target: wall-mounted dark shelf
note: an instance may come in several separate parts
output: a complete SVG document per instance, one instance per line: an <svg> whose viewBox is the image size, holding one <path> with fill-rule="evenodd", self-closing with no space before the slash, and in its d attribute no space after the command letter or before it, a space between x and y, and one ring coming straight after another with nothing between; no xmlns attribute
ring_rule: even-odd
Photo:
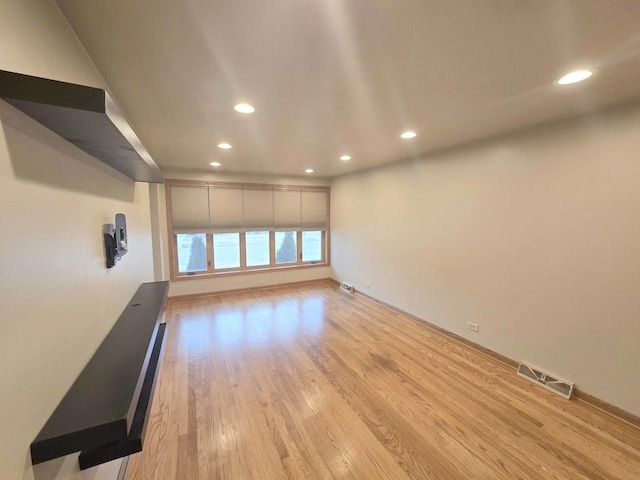
<svg viewBox="0 0 640 480"><path fill-rule="evenodd" d="M149 367L146 374L131 427L128 436L120 441L90 450L83 450L79 457L80 470L82 470L142 451L144 438L148 421L153 393L155 388L156 380L164 343L166 327L166 323L160 323L149 363Z"/></svg>
<svg viewBox="0 0 640 480"><path fill-rule="evenodd" d="M82 451L80 459L82 469L137 452L141 449L164 338L165 326L159 322L167 295L169 283L165 281L142 284L96 352L62 400L31 445L32 464L37 464L75 452Z"/></svg>
<svg viewBox="0 0 640 480"><path fill-rule="evenodd" d="M135 181L155 183L164 183L164 177L107 92L101 89L79 85L0 70L0 98L11 104L89 154L114 168Z"/></svg>

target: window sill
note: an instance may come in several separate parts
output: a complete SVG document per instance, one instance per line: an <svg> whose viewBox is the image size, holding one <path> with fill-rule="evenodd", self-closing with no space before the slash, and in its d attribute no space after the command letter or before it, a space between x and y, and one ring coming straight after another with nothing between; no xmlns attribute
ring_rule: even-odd
<svg viewBox="0 0 640 480"><path fill-rule="evenodd" d="M181 281L196 280L234 276L249 274L279 272L311 268L326 267L330 266L330 263L326 262L320 263L312 263L280 266L264 268L255 268L240 270L196 273L191 275L185 274L181 274L177 275L171 274L171 281Z"/></svg>

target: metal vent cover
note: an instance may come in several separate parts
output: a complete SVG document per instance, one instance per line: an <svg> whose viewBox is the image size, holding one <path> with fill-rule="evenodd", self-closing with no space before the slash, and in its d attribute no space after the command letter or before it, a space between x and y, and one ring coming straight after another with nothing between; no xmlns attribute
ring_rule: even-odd
<svg viewBox="0 0 640 480"><path fill-rule="evenodd" d="M340 286L340 287L343 291L350 292L350 293L354 292L354 288L353 285L350 284L345 282L342 282Z"/></svg>
<svg viewBox="0 0 640 480"><path fill-rule="evenodd" d="M567 399L570 399L574 386L574 384L565 380L560 379L556 376L537 368L522 362L518 365L517 373L518 375L529 380L534 383Z"/></svg>

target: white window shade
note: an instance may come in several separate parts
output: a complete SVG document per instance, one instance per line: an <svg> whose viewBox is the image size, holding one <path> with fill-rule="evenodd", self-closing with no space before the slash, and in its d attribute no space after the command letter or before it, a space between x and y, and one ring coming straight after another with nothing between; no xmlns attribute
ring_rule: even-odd
<svg viewBox="0 0 640 480"><path fill-rule="evenodd" d="M307 191L303 190L301 193L301 222L302 230L310 231L308 230L316 231L320 230L325 231L327 228L327 193L324 191Z"/></svg>
<svg viewBox="0 0 640 480"><path fill-rule="evenodd" d="M173 232L174 234L185 233L205 233L209 231L209 212L208 187L188 186L171 186L171 213Z"/></svg>
<svg viewBox="0 0 640 480"><path fill-rule="evenodd" d="M243 207L242 188L209 187L209 204L211 231L215 233L230 232L238 232L243 231Z"/></svg>
<svg viewBox="0 0 640 480"><path fill-rule="evenodd" d="M244 225L245 231L271 231L274 227L274 193L272 189L255 189L245 188L243 191L243 209Z"/></svg>
<svg viewBox="0 0 640 480"><path fill-rule="evenodd" d="M299 190L274 190L274 226L276 231L281 231L298 230L301 225L301 199Z"/></svg>

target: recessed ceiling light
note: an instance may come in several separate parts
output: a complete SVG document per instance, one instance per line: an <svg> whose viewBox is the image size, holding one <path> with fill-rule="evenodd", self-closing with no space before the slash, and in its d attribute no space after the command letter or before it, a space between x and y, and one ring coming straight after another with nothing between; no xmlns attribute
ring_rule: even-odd
<svg viewBox="0 0 640 480"><path fill-rule="evenodd" d="M219 145L218 143L218 148L225 149L230 149L233 147L230 144L226 143L220 143Z"/></svg>
<svg viewBox="0 0 640 480"><path fill-rule="evenodd" d="M245 103L240 103L234 106L234 110L240 113L246 113L244 114L252 113L256 110L255 109L252 105Z"/></svg>
<svg viewBox="0 0 640 480"><path fill-rule="evenodd" d="M405 139L409 139L413 138L417 136L416 132L410 131L408 131L401 134L401 138Z"/></svg>
<svg viewBox="0 0 640 480"><path fill-rule="evenodd" d="M305 172L306 173L313 173L314 171L315 170L308 168L310 169L306 169Z"/></svg>
<svg viewBox="0 0 640 480"><path fill-rule="evenodd" d="M210 165L214 167L220 167L221 165L221 163L217 162L211 162Z"/></svg>
<svg viewBox="0 0 640 480"><path fill-rule="evenodd" d="M347 155L344 155L340 157L340 160L345 161L351 160L351 156Z"/></svg>
<svg viewBox="0 0 640 480"><path fill-rule="evenodd" d="M563 85L571 84L575 83L580 82L589 78L596 72L592 70L578 70L569 73L563 76L559 79L557 81L558 84Z"/></svg>

